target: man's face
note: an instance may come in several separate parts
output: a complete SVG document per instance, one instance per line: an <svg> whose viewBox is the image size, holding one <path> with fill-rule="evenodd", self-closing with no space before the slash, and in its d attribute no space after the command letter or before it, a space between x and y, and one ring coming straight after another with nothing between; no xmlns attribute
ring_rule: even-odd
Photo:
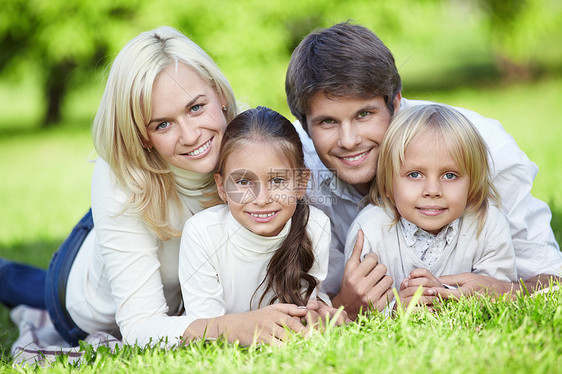
<svg viewBox="0 0 562 374"><path fill-rule="evenodd" d="M364 195L368 193L371 182L375 177L379 148L383 137L389 125L391 116L381 96L367 99L356 97L337 97L328 96L323 92L317 92L310 100L307 116L307 124L308 132L313 141L316 151L324 165L330 169L334 169L341 180L354 186L358 191ZM394 101L395 113L399 107L401 97L399 93Z"/></svg>

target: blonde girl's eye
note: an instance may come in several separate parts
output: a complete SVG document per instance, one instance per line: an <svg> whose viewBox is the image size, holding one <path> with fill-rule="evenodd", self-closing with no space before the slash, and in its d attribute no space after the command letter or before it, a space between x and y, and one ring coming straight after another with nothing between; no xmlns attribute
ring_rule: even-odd
<svg viewBox="0 0 562 374"><path fill-rule="evenodd" d="M416 179L421 177L421 174L419 172L416 171L412 172L411 172L406 175L411 178Z"/></svg>
<svg viewBox="0 0 562 374"><path fill-rule="evenodd" d="M455 173L449 172L450 173L445 173L444 175L444 179L448 180L452 180L457 178L457 175Z"/></svg>

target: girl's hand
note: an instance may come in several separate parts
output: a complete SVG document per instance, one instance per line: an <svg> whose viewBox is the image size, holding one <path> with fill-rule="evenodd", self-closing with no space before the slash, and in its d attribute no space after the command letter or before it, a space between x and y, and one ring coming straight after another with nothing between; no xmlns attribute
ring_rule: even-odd
<svg viewBox="0 0 562 374"><path fill-rule="evenodd" d="M313 311L314 314L309 313L307 316L307 322L313 326L318 326L316 325L325 326L329 321L333 321L335 318L335 325L338 326L351 322L345 310L340 310L330 306L320 300L316 300L310 299L306 307L307 311Z"/></svg>
<svg viewBox="0 0 562 374"><path fill-rule="evenodd" d="M306 316L307 310L292 304L273 304L251 312L229 314L219 317L207 319L200 319L191 323L184 334L184 340L189 341L195 338L199 338L204 337L208 339L215 339L223 336L230 342L238 341L241 345L246 346L262 343L271 344L277 346L281 345L291 334L290 332L303 333L306 328L301 322L301 318Z"/></svg>
<svg viewBox="0 0 562 374"><path fill-rule="evenodd" d="M420 286L422 287L422 296L417 302L418 305L432 305L438 293L431 287L442 287L442 283L428 270L424 268L419 268L412 271L406 279L401 284L399 294L400 302L404 308L410 304L414 295Z"/></svg>

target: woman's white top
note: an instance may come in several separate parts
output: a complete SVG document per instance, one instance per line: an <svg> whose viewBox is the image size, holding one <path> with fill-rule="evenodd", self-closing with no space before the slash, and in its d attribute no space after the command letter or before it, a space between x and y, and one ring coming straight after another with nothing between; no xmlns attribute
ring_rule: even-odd
<svg viewBox="0 0 562 374"><path fill-rule="evenodd" d="M258 304L263 292L263 284L259 292L255 292L265 277L267 265L275 252L290 232L291 219L278 235L273 237L265 237L257 235L240 225L230 213L226 205L219 205L200 212L187 221L183 233L180 247L179 276L187 318L190 323L198 319L216 317L231 313L244 312L258 309ZM313 294L314 298L327 274L331 236L330 221L324 213L311 206L307 229L313 246L314 264L308 272L318 280L318 284ZM272 295L268 292L261 306L268 305ZM321 299L329 303L327 296L320 296Z"/></svg>
<svg viewBox="0 0 562 374"><path fill-rule="evenodd" d="M67 310L75 323L85 332L105 331L122 338L125 343L142 345L158 343L160 339L167 339L169 345L178 343L190 321L184 316L178 316L182 313L181 293L178 278L178 256L180 237L165 241L160 240L142 220L139 213L131 208L124 209L130 196L129 192L117 184L116 177L104 160L98 158L94 169L92 183L92 208L95 229L89 234L76 257L68 278L66 301ZM204 194L210 192L215 188L212 174L203 175L171 167L175 179L183 209L173 208L170 219L173 227L179 231L190 216L202 210L200 201L205 199Z"/></svg>

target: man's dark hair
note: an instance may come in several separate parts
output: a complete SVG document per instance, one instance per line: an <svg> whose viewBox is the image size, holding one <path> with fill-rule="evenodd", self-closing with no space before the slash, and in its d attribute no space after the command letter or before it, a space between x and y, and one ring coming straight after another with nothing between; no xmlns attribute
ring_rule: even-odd
<svg viewBox="0 0 562 374"><path fill-rule="evenodd" d="M285 85L288 105L292 113L307 130L306 115L310 100L317 92L323 92L329 96L371 98L379 96L383 97L390 114L394 113L393 100L401 90L401 79L396 67L393 55L380 39L370 30L362 26L347 22L337 24L329 28L309 33L294 50L288 67Z"/></svg>

